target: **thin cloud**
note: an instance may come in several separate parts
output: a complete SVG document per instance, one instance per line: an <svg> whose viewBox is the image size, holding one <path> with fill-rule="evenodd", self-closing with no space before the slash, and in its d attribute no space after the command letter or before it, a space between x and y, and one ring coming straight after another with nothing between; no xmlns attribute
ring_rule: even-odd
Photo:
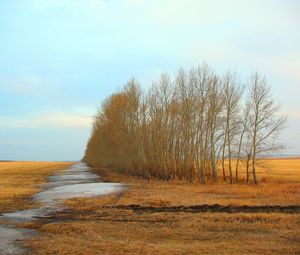
<svg viewBox="0 0 300 255"><path fill-rule="evenodd" d="M289 112L287 115L291 118L296 119L300 119L300 112Z"/></svg>
<svg viewBox="0 0 300 255"><path fill-rule="evenodd" d="M8 92L13 94L30 95L34 95L38 94L46 83L38 76L29 74L30 75L23 76L19 78L11 79L2 79L2 83L0 83L0 91Z"/></svg>
<svg viewBox="0 0 300 255"><path fill-rule="evenodd" d="M93 118L92 116L84 116L76 114L69 114L60 112L60 113L55 112L53 113L45 113L41 116L27 117L0 117L0 127L7 128L33 128L50 127L63 128L61 127L86 128L91 127L92 122Z"/></svg>

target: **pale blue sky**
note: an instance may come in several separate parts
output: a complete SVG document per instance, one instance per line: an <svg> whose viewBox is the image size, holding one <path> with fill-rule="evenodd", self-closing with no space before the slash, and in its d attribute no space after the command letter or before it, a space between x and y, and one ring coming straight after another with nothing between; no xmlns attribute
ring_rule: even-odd
<svg viewBox="0 0 300 255"><path fill-rule="evenodd" d="M188 68L204 61L220 73L230 70L235 71L244 79L254 71L258 71L266 76L273 90L274 97L282 102L282 111L289 115L288 126L282 137L289 147L286 153L300 155L300 1L294 0L211 1L192 0L58 0L5 0L0 3L0 159L31 160L77 160L82 158L91 127L91 120L101 100L122 86L133 75L146 87L162 72L167 71L173 73L181 66Z"/></svg>

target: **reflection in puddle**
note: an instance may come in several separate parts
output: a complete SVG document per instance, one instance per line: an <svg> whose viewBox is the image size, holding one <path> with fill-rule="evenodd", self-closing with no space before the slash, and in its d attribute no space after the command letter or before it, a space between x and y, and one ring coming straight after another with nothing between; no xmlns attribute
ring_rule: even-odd
<svg viewBox="0 0 300 255"><path fill-rule="evenodd" d="M77 197L89 197L103 195L122 190L122 185L115 183L101 183L98 175L90 172L90 168L81 162L80 164L75 165L68 170L58 172L58 174L48 178L48 183L42 185L43 191L36 194L33 198L34 201L39 203L41 207L37 208L9 213L3 213L0 217L0 219L9 221L10 222L28 222L34 220L38 217L44 217L49 214L63 209L59 203L65 199ZM8 225L2 226L0 224L0 254L21 254L25 252L25 250L17 246L17 240L22 240L33 235L34 231L26 229L19 229Z"/></svg>

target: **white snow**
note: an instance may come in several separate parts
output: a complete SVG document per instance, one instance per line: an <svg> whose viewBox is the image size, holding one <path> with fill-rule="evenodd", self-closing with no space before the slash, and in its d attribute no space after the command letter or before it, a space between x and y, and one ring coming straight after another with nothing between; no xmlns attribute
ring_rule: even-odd
<svg viewBox="0 0 300 255"><path fill-rule="evenodd" d="M45 203L49 203L56 200L60 200L72 198L77 197L89 197L103 195L118 191L122 188L122 184L110 183L83 183L79 184L76 184L66 185L58 187L53 188L49 190L41 192L34 196L34 199L40 202Z"/></svg>

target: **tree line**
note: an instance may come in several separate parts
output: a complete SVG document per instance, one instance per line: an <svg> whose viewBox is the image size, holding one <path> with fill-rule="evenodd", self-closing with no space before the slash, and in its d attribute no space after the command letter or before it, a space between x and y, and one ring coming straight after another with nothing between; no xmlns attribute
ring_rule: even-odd
<svg viewBox="0 0 300 255"><path fill-rule="evenodd" d="M90 165L116 169L125 173L150 178L154 177L166 180L176 179L204 183L220 180L231 183L237 183L241 181L257 183L257 177L256 170L265 155L276 152L284 147L278 142L279 134L286 122L286 117L280 114L280 106L272 97L270 87L264 77L257 73L252 74L248 80L244 82L239 79L236 74L229 72L223 75L218 75L205 64L189 70L180 69L173 77L165 73L147 89L143 89L135 79L131 79L121 90L104 100L94 120L92 133L88 143L83 161Z"/></svg>

